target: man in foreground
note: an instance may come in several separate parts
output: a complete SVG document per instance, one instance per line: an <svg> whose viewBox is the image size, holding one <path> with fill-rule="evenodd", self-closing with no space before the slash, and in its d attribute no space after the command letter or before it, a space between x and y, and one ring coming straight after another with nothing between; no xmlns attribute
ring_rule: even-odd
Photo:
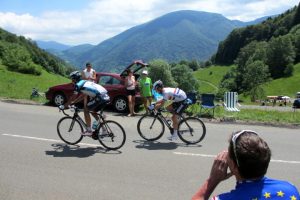
<svg viewBox="0 0 300 200"><path fill-rule="evenodd" d="M232 191L215 196L211 199L216 200L262 200L273 199L290 200L300 200L299 193L295 186L286 181L272 179L265 177L271 157L271 151L266 143L256 132L248 130L243 130L232 134L229 143L228 151L224 151L218 154L212 166L210 176L199 189L192 199L195 200L207 200L211 195L218 184L223 181L234 175L237 181L236 186ZM228 168L231 169L229 173L227 172Z"/></svg>

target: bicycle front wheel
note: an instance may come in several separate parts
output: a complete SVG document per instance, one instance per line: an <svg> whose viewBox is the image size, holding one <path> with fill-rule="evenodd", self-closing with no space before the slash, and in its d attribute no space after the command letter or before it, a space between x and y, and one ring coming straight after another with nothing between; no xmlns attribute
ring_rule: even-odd
<svg viewBox="0 0 300 200"><path fill-rule="evenodd" d="M179 122L178 135L181 140L187 144L194 144L198 143L204 139L206 132L206 128L204 124L199 118L193 117L188 117Z"/></svg>
<svg viewBox="0 0 300 200"><path fill-rule="evenodd" d="M83 128L82 126L77 119L74 119L71 117L66 116L68 117L64 117L59 120L57 126L57 132L59 136L65 143L73 145L78 143L82 140L83 136L80 134L83 132Z"/></svg>
<svg viewBox="0 0 300 200"><path fill-rule="evenodd" d="M138 132L140 136L144 139L148 141L153 141L157 140L162 137L162 136L164 132L165 128L164 124L160 118L150 115L143 115L138 122L137 127Z"/></svg>
<svg viewBox="0 0 300 200"><path fill-rule="evenodd" d="M98 139L101 144L106 148L110 150L116 150L122 147L125 143L126 139L126 135L124 130L122 126L118 123L114 121L109 120L104 123L106 124L102 124L99 130Z"/></svg>

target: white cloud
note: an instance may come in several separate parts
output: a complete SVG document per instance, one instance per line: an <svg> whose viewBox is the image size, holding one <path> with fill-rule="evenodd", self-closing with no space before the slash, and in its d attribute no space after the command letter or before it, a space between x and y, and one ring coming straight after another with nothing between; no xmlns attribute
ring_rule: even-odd
<svg viewBox="0 0 300 200"><path fill-rule="evenodd" d="M124 1L114 0L92 0L83 10L61 12L57 11L49 11L44 13L40 16L34 16L29 13L18 15L14 13L0 13L0 27L11 32L36 40L51 40L63 43L76 45L86 43L96 44L134 26L144 23L167 13L178 10L195 10L219 13L231 19L237 19L245 21L252 20L256 18L268 15L278 14L299 3L295 0L276 0L275 4L273 0L213 0L163 0L128 0Z"/></svg>

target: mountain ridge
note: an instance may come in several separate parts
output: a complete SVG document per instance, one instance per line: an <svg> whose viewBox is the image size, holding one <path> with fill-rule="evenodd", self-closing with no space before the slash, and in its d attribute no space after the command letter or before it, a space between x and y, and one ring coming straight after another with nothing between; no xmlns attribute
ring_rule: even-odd
<svg viewBox="0 0 300 200"><path fill-rule="evenodd" d="M78 50L76 55L67 51L69 50L62 51L60 57L67 60L77 66L83 66L87 61L92 62L95 68L102 71L109 71L117 66L126 65L135 59L141 59L147 61L154 59L163 59L169 62L177 62L181 60L194 60L203 61L209 58L212 54L216 52L219 42L223 40L233 29L249 25L256 22L243 22L235 20L229 20L222 15L217 13L212 13L200 11L183 10L169 13L145 23L131 28L84 51L79 55Z"/></svg>

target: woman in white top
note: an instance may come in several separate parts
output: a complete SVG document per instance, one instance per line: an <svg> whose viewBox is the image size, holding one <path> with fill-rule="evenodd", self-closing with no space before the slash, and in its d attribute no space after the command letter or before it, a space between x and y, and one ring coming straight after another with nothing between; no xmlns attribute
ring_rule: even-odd
<svg viewBox="0 0 300 200"><path fill-rule="evenodd" d="M136 83L135 76L134 76L132 71L130 70L127 71L128 74L126 78L125 79L125 86L127 91L128 103L130 114L129 112L128 116L132 116L137 113L134 112L135 102L135 98L136 92L135 87L136 89Z"/></svg>
<svg viewBox="0 0 300 200"><path fill-rule="evenodd" d="M94 82L96 82L96 72L93 68L92 70L92 66L89 62L87 63L86 64L86 69L84 69L82 73L82 77L84 80L88 80Z"/></svg>

